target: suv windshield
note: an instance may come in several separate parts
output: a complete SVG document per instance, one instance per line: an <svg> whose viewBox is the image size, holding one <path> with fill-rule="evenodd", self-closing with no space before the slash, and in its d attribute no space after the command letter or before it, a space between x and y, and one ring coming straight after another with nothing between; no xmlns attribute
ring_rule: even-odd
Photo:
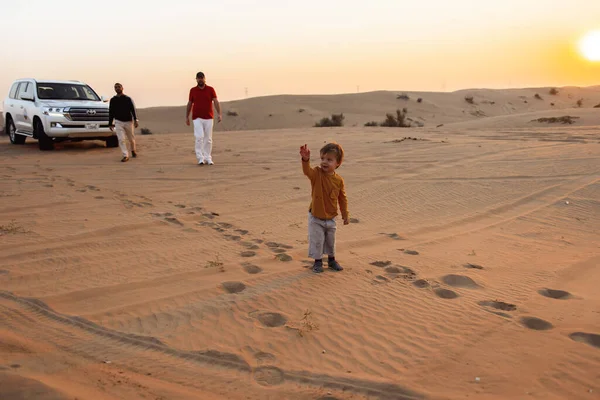
<svg viewBox="0 0 600 400"><path fill-rule="evenodd" d="M58 83L49 83L39 82L37 85L37 93L39 99L50 100L84 100L99 101L100 99L94 91L89 86L80 84Z"/></svg>

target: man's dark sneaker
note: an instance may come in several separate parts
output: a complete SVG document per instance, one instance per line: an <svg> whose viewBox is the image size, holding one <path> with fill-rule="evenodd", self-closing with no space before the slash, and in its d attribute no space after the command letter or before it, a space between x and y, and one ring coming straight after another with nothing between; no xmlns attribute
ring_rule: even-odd
<svg viewBox="0 0 600 400"><path fill-rule="evenodd" d="M134 151L132 151L132 157L135 158L137 157L137 153Z"/></svg>
<svg viewBox="0 0 600 400"><path fill-rule="evenodd" d="M342 271L343 269L343 267L335 260L328 260L328 268L333 270L336 271Z"/></svg>
<svg viewBox="0 0 600 400"><path fill-rule="evenodd" d="M126 156L122 158L121 161L122 162L127 162L129 159L130 158Z"/></svg>
<svg viewBox="0 0 600 400"><path fill-rule="evenodd" d="M323 264L322 260L316 260L312 268L312 271L316 273L321 273L325 270L323 268Z"/></svg>

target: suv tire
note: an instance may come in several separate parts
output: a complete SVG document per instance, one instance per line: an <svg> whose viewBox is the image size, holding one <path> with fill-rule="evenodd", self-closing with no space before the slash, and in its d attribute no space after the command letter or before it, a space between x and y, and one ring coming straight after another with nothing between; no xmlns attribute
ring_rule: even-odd
<svg viewBox="0 0 600 400"><path fill-rule="evenodd" d="M50 150L54 150L54 143L52 138L48 137L45 133L43 125L38 119L34 123L34 131L35 135L38 139L39 149L43 151Z"/></svg>
<svg viewBox="0 0 600 400"><path fill-rule="evenodd" d="M106 147L109 148L115 148L119 146L118 136L110 136L106 141Z"/></svg>
<svg viewBox="0 0 600 400"><path fill-rule="evenodd" d="M27 136L20 135L16 133L16 128L12 119L9 115L7 119L6 129L11 143L14 144L21 145L25 143L26 137Z"/></svg>

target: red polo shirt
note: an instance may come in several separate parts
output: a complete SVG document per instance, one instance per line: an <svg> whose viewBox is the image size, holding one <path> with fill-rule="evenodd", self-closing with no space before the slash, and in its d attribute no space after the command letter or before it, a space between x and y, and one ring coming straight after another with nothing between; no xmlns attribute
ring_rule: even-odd
<svg viewBox="0 0 600 400"><path fill-rule="evenodd" d="M192 110L192 119L200 118L205 119L213 119L214 117L212 100L218 97L213 87L206 85L201 89L200 87L196 86L190 89L189 97L189 101L193 103Z"/></svg>

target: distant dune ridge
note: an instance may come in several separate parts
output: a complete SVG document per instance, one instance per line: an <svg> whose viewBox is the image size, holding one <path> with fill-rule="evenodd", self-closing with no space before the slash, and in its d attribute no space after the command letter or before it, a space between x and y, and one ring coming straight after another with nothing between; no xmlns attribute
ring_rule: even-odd
<svg viewBox="0 0 600 400"><path fill-rule="evenodd" d="M222 102L224 121L215 128L219 131L306 128L311 127L322 118L343 112L345 126L363 126L370 121L383 122L387 113L395 114L397 109L407 108L407 118L413 121L413 126L422 124L426 127L434 127L438 125L461 124L462 128L480 129L501 126L514 128L536 126L530 121L543 117L559 117L565 115L581 117L575 123L580 126L600 125L600 109L592 107L600 103L600 86L587 87L558 87L556 95L549 94L553 87L517 89L469 89L449 93L433 92L382 91L348 94L324 95L277 95ZM192 131L184 124L185 106L173 107L153 107L139 110L141 126L148 128L154 133L170 133ZM468 97L473 97L473 105L466 101ZM408 96L408 100L398 99L404 95Z"/></svg>

